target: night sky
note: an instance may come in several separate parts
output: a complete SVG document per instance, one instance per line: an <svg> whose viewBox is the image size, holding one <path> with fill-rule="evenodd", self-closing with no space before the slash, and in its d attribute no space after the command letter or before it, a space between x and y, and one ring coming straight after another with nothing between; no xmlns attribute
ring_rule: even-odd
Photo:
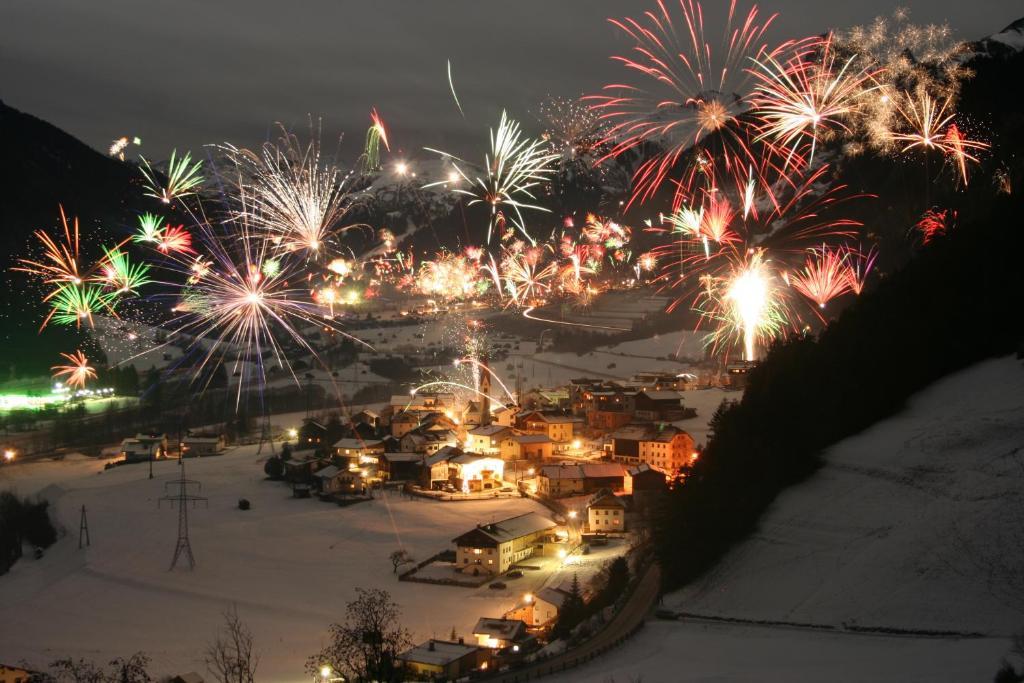
<svg viewBox="0 0 1024 683"><path fill-rule="evenodd" d="M136 0L4 0L0 15L0 97L10 105L46 119L102 150L118 135L140 135L143 154L165 159L172 147L198 149L201 144L226 141L251 146L268 138L276 121L303 130L311 116L322 117L327 141L346 131L345 155L361 146L371 106L381 111L399 153L416 153L423 145L440 147L457 154L479 154L502 106L535 130L536 104L547 95L576 96L622 78L623 69L608 59L629 49L630 41L607 22L607 17L638 14L655 3L607 0L486 2L366 1L179 0L173 3ZM797 37L867 22L895 7L889 0L836 3L819 0L776 0L760 5L763 15L779 12L771 38ZM906 3L916 24L948 20L960 38L971 40L994 33L1024 14L1020 0L917 1ZM705 1L708 38L720 35L727 1ZM449 93L445 64L449 58L466 118L460 116Z"/></svg>

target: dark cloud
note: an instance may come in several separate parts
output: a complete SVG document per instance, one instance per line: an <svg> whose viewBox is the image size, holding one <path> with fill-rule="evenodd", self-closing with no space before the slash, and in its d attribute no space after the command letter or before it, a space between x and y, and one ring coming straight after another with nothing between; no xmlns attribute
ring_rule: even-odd
<svg viewBox="0 0 1024 683"><path fill-rule="evenodd" d="M479 148L502 106L529 124L538 101L549 94L576 96L619 78L622 71L607 58L628 49L630 43L607 23L607 17L641 13L655 2L611 0L426 1L264 0L180 0L174 3L133 0L5 0L0 16L0 96L10 104L49 120L101 149L122 133L142 136L145 151L159 159L172 147L197 149L203 143L226 141L248 146L266 139L275 121L304 127L311 117L322 117L327 134L347 133L349 152L362 141L371 107L377 107L391 129L395 144L410 152L428 144L460 153ZM778 0L760 5L763 13L779 12L773 31L775 38L796 37L870 21L874 16L891 12L893 4L876 0L840 4L815 0ZM949 21L960 38L973 39L996 32L1022 13L1019 0L976 2L918 0L908 4L916 23ZM725 0L705 1L707 34L715 35L729 3ZM452 60L456 88L466 113L464 121L452 101L446 77L446 59Z"/></svg>

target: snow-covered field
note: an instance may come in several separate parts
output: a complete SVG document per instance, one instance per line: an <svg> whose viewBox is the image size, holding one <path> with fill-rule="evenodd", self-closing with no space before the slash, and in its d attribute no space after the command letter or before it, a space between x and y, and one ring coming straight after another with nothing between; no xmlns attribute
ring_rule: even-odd
<svg viewBox="0 0 1024 683"><path fill-rule="evenodd" d="M253 630L261 655L260 679L276 681L304 681L304 658L320 649L329 622L340 619L357 586L386 588L403 608L403 621L418 641L430 636L447 637L453 628L467 636L479 616L499 616L517 601L518 593L397 582L387 555L402 545L420 560L450 546L451 539L475 525L543 507L523 499L450 503L404 499L395 492L382 499L345 508L312 500L294 500L287 485L265 481L255 446L239 448L221 457L185 461L189 478L200 481L210 504L190 509L191 539L197 564L195 571L168 571L177 532L177 511L157 502L179 471L175 461L156 462L156 478L149 481L147 465L125 466L102 472L102 463L91 460L27 464L0 469L0 488L15 488L23 495L40 492L53 502L67 534L40 561L22 560L0 582L0 661L26 660L40 666L62 656L88 657L103 661L141 649L152 657L154 674L202 670L201 649L213 637L222 611L233 603ZM78 551L79 508L86 505L92 546ZM241 496L252 501L250 512L236 509Z"/></svg>
<svg viewBox="0 0 1024 683"><path fill-rule="evenodd" d="M736 625L699 621L655 621L614 654L558 678L565 681L825 681L989 681L1009 648L1008 635L1024 627L1024 615L992 594L987 583L988 561L998 551L1020 564L1021 546L1004 542L1006 511L1015 511L1018 524L1024 523L1024 367L1008 358L985 362L940 381L913 398L906 411L830 448L826 466L810 480L784 493L772 507L755 536L735 549L703 580L665 597L663 607L701 615L834 626L835 633L777 626ZM983 638L933 638L858 634L844 629L844 625L982 633Z"/></svg>

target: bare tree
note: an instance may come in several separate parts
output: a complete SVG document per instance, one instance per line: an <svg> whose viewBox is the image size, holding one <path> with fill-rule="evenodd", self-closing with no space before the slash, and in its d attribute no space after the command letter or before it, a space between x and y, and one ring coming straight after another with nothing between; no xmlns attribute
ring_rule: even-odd
<svg viewBox="0 0 1024 683"><path fill-rule="evenodd" d="M148 672L150 657L138 651L127 659L119 657L109 662L110 669L106 679L111 683L151 683L152 679Z"/></svg>
<svg viewBox="0 0 1024 683"><path fill-rule="evenodd" d="M390 555L390 560L393 566L393 573L397 573L399 567L405 564L409 564L415 562L415 561L409 552L404 549L394 550Z"/></svg>
<svg viewBox="0 0 1024 683"><path fill-rule="evenodd" d="M346 605L346 618L344 622L331 624L329 628L330 641L320 652L308 658L306 668L313 677L319 675L325 669L344 675L348 680L365 681L390 681L401 680L396 661L397 654L411 645L410 632L399 624L400 609L386 590L356 588L357 598Z"/></svg>
<svg viewBox="0 0 1024 683"><path fill-rule="evenodd" d="M77 660L70 658L63 658L50 663L51 679L60 683L104 683L106 677L103 671L96 666L94 662L81 658Z"/></svg>
<svg viewBox="0 0 1024 683"><path fill-rule="evenodd" d="M43 679L64 683L151 683L152 679L148 672L150 658L140 651L127 658L119 657L110 661L108 670L104 671L91 660L66 658L57 660L50 664L51 673Z"/></svg>
<svg viewBox="0 0 1024 683"><path fill-rule="evenodd" d="M232 607L223 613L224 623L213 642L207 646L204 655L204 662L209 673L220 683L254 683L255 674L259 661L259 655L254 653L252 633L239 618L236 607Z"/></svg>

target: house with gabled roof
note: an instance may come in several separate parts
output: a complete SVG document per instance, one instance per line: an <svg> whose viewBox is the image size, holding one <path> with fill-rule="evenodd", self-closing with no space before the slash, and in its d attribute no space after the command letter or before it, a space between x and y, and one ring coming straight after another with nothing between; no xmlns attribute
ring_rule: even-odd
<svg viewBox="0 0 1024 683"><path fill-rule="evenodd" d="M481 525L453 539L456 549L456 567L458 571L475 575L484 574L496 575L504 573L514 564L537 553L543 552L543 538L553 533L557 526L555 522L535 512L530 512L496 522Z"/></svg>
<svg viewBox="0 0 1024 683"><path fill-rule="evenodd" d="M516 619L481 617L473 628L473 635L477 638L477 646L493 649L502 649L518 643L525 639L527 635L527 624L521 620Z"/></svg>

